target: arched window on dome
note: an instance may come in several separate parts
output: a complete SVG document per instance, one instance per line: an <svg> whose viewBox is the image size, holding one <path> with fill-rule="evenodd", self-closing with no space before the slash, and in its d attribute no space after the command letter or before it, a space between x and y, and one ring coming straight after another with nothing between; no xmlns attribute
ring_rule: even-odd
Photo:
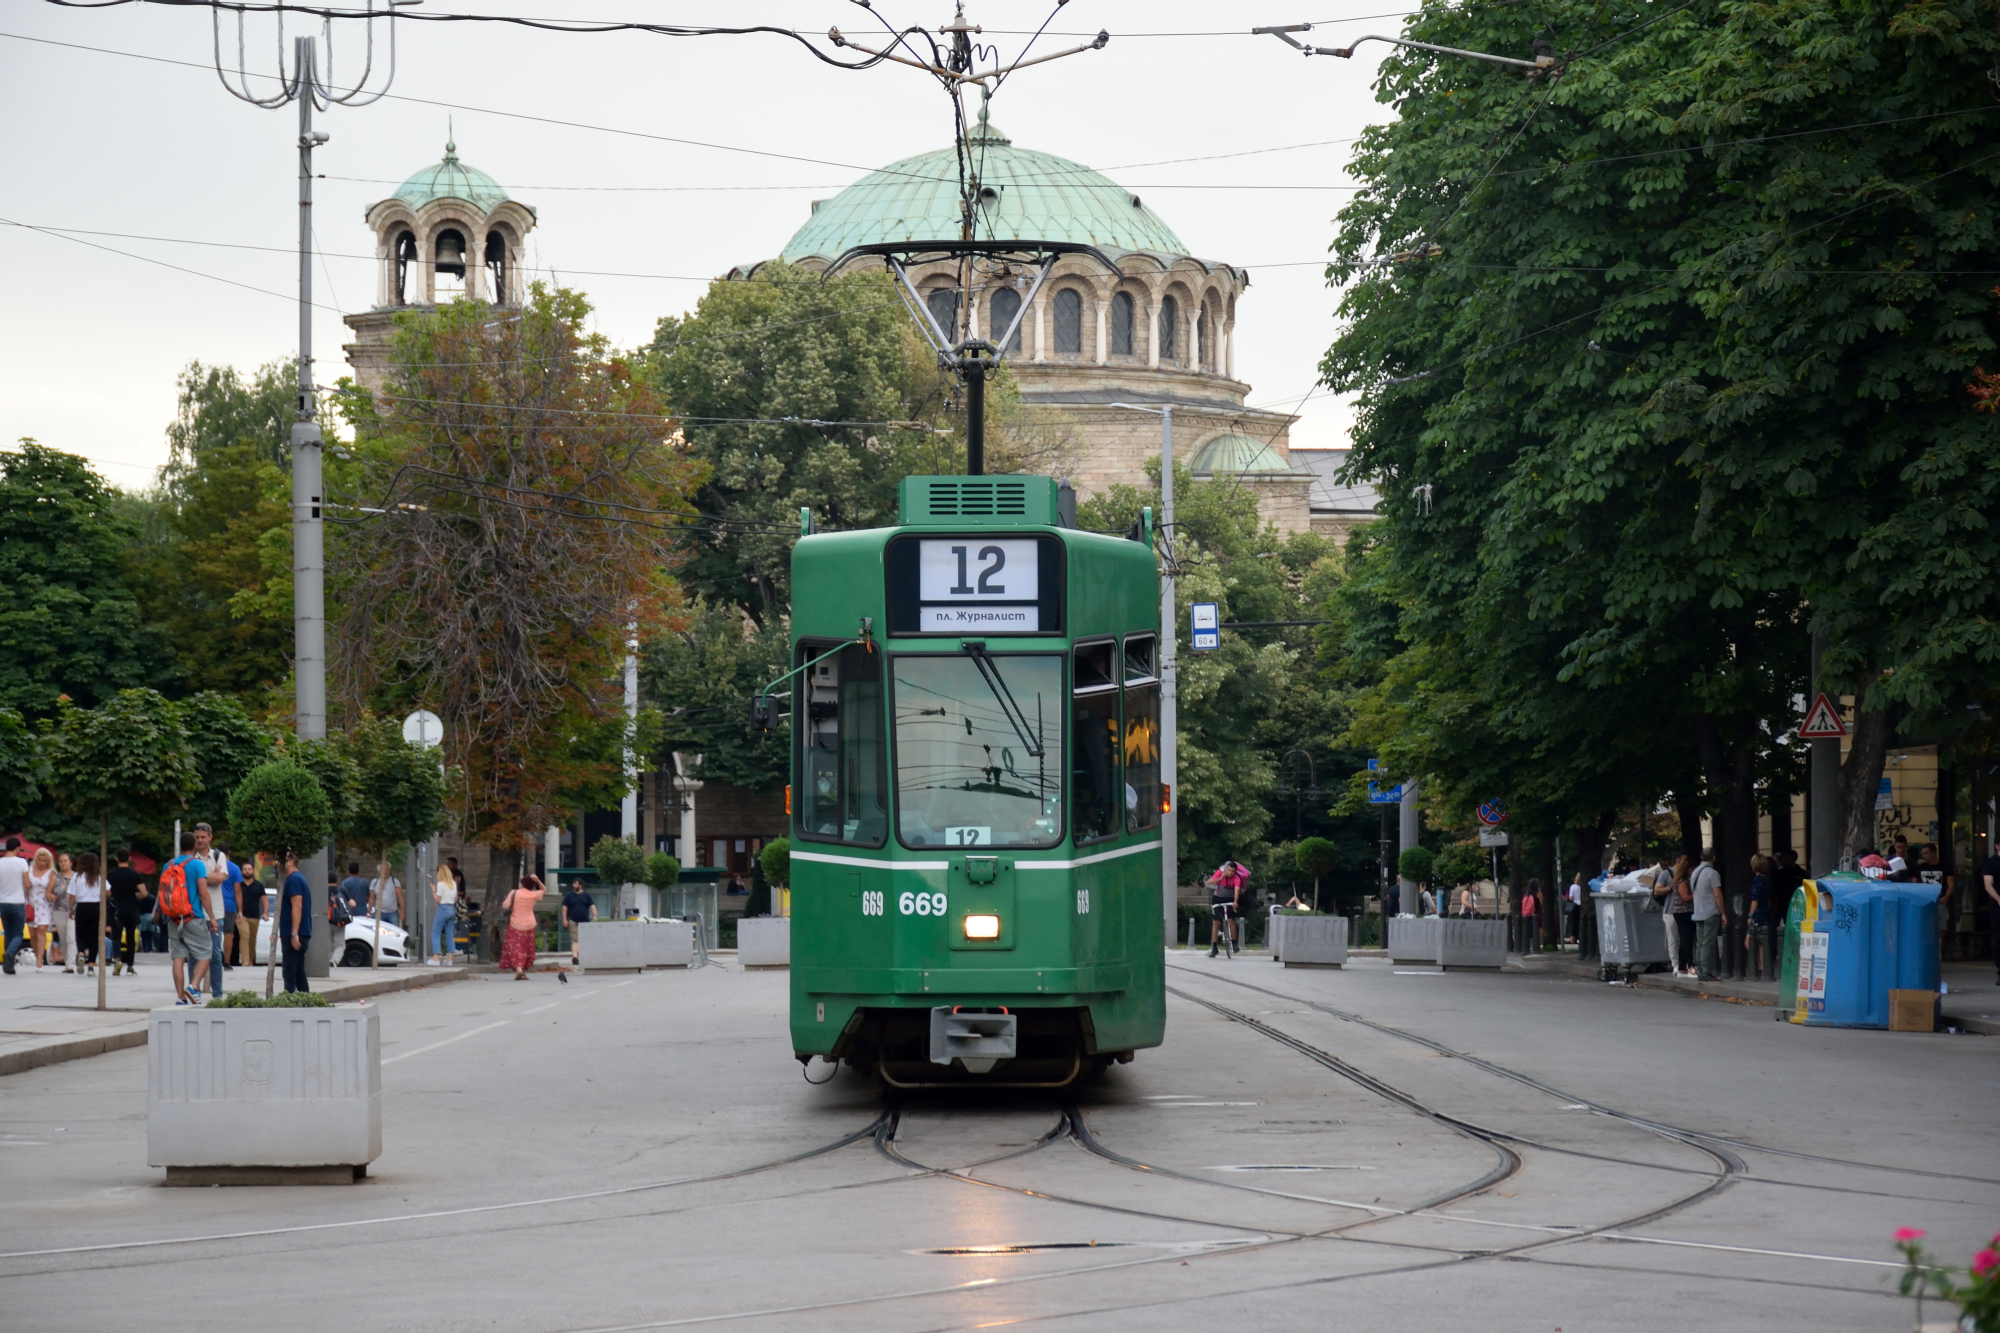
<svg viewBox="0 0 2000 1333"><path fill-rule="evenodd" d="M940 288L930 292L925 299L929 311L948 341L956 343L959 336L957 327L958 315L958 292L951 288Z"/></svg>
<svg viewBox="0 0 2000 1333"><path fill-rule="evenodd" d="M1163 362L1173 362L1177 356L1178 302L1173 296L1163 297L1160 308L1159 359Z"/></svg>
<svg viewBox="0 0 2000 1333"><path fill-rule="evenodd" d="M1207 347L1207 316L1205 312L1197 315L1194 323L1192 357L1194 368L1199 369L1206 367Z"/></svg>
<svg viewBox="0 0 2000 1333"><path fill-rule="evenodd" d="M1054 343L1056 353L1080 354L1082 350L1082 306L1080 293L1075 288L1064 288L1057 292L1054 299Z"/></svg>
<svg viewBox="0 0 2000 1333"><path fill-rule="evenodd" d="M1022 305L1020 293L1011 287L1002 287L994 292L990 307L989 341L999 338L1013 323ZM1020 329L1016 328L1013 337L1003 350L1008 353L1019 353L1022 348L1022 337Z"/></svg>
<svg viewBox="0 0 2000 1333"><path fill-rule="evenodd" d="M1131 356L1134 350L1134 304L1132 296L1128 292L1120 291L1113 295L1110 314L1110 324L1111 350L1113 354Z"/></svg>
<svg viewBox="0 0 2000 1333"><path fill-rule="evenodd" d="M487 233L484 249L484 259L491 304L504 305L510 303L509 278L507 262L507 244L505 236L497 230Z"/></svg>
<svg viewBox="0 0 2000 1333"><path fill-rule="evenodd" d="M393 271L393 303L400 306L410 304L410 269L418 263L418 250L415 236L410 230L398 231L391 243Z"/></svg>

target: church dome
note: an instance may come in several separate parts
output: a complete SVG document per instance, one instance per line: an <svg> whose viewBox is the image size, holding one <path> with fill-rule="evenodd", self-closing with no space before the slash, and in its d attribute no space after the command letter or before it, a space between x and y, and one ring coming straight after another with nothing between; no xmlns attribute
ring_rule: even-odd
<svg viewBox="0 0 2000 1333"><path fill-rule="evenodd" d="M486 213L508 198L504 189L490 175L462 163L456 155L455 143L448 141L443 161L418 170L400 186L393 197L418 210L431 202L442 199L465 200Z"/></svg>
<svg viewBox="0 0 2000 1333"><path fill-rule="evenodd" d="M982 191L976 236L980 239L1085 243L1111 253L1143 251L1178 258L1188 253L1180 239L1138 196L1081 164L1047 153L1021 149L983 118L967 136L968 170L978 177ZM869 174L830 199L815 203L813 215L783 248L782 258L791 262L814 257L830 261L854 245L887 242L953 240L961 235L957 151L943 148L895 162Z"/></svg>
<svg viewBox="0 0 2000 1333"><path fill-rule="evenodd" d="M1291 467L1268 442L1237 434L1226 434L1211 439L1198 448L1189 463L1190 473L1202 474L1288 472Z"/></svg>

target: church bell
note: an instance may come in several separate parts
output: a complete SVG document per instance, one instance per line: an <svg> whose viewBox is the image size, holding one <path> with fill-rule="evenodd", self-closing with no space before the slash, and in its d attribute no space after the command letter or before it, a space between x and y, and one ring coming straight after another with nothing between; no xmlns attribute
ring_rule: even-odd
<svg viewBox="0 0 2000 1333"><path fill-rule="evenodd" d="M464 278L466 268L463 241L454 233L447 233L438 241L436 265L438 271L455 277Z"/></svg>

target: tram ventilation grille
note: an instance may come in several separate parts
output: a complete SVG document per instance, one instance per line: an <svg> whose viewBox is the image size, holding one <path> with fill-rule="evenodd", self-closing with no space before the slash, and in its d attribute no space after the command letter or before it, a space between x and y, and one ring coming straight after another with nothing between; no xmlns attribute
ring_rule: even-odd
<svg viewBox="0 0 2000 1333"><path fill-rule="evenodd" d="M1027 510L1027 486L1020 481L973 481L947 482L933 481L929 489L929 512L934 517L1025 517Z"/></svg>

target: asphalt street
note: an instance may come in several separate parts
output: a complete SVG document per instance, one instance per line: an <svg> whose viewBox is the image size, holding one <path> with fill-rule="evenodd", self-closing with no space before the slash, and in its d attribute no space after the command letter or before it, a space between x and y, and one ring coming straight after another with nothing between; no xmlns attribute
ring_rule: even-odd
<svg viewBox="0 0 2000 1333"><path fill-rule="evenodd" d="M733 967L570 979L485 976L382 998L384 1154L361 1185L169 1189L146 1163L146 1052L124 1051L0 1078L0 1303L6 1328L604 1330L712 1324L811 1330L1353 1328L1521 1330L1907 1328L1890 1234L1917 1225L1960 1264L2000 1226L2000 1154L1993 1149L2000 1044L1988 1037L1807 1030L1772 1021L1772 1010L1544 976L1440 973L1363 959L1338 972L1173 955L1167 1043L1070 1096L1025 1092L883 1097L847 1072L812 1087L791 1058L783 1017L787 975Z"/></svg>

